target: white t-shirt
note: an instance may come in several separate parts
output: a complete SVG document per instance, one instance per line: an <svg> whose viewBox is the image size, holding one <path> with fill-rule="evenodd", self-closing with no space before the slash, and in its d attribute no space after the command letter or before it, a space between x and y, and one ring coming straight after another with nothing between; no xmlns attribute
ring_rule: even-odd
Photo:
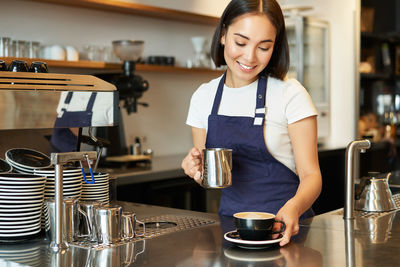
<svg viewBox="0 0 400 267"><path fill-rule="evenodd" d="M317 115L317 111L307 91L297 80L289 79L284 81L270 77L268 79L266 101L267 111L264 130L264 136L267 147L272 156L296 173L294 157L288 131L288 125L307 117ZM255 117L256 98L258 79L256 81L246 86L238 88L229 88L225 84L220 104L218 114L229 116ZM191 126L208 130L208 117L211 113L212 108L215 96L221 76L206 83L201 85L192 96L186 123Z"/></svg>

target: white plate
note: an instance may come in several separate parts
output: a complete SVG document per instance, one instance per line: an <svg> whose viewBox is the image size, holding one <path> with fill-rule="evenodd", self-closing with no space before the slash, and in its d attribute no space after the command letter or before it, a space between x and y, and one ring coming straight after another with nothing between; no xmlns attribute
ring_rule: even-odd
<svg viewBox="0 0 400 267"><path fill-rule="evenodd" d="M13 173L11 174L7 174L11 176L1 175L0 176L0 180L5 181L18 181L22 182L27 181L45 181L46 179L46 177L45 176L27 175L22 175Z"/></svg>
<svg viewBox="0 0 400 267"><path fill-rule="evenodd" d="M37 227L32 227L32 229L27 229L27 231L22 233L0 233L0 237L17 237L28 236L39 233L41 230L40 225L37 229Z"/></svg>
<svg viewBox="0 0 400 267"><path fill-rule="evenodd" d="M0 180L0 185L19 185L23 186L38 185L43 185L45 184L45 180L41 181L40 180L36 181L10 181Z"/></svg>
<svg viewBox="0 0 400 267"><path fill-rule="evenodd" d="M4 199L0 201L0 203L17 204L21 204L21 203L25 204L34 203L40 204L38 203L43 203L43 198L39 199L37 199L31 200L33 199L29 200L30 199L26 200L4 200ZM1 208L1 204L0 206Z"/></svg>
<svg viewBox="0 0 400 267"><path fill-rule="evenodd" d="M13 220L17 219L12 217L21 217L33 215L40 215L42 211L42 208L40 207L39 206L37 210L33 209L21 210L18 210L13 212L8 210L2 209L0 209L0 220L9 220L5 218L10 218L10 216ZM24 211L31 211L29 212L19 213L22 212L23 212Z"/></svg>
<svg viewBox="0 0 400 267"><path fill-rule="evenodd" d="M95 201L93 200L100 201L109 201L109 197L85 197L81 196L80 200Z"/></svg>
<svg viewBox="0 0 400 267"><path fill-rule="evenodd" d="M66 197L78 197L78 199L81 195L80 192L65 193L64 191L63 196ZM45 194L45 199L53 199L55 198L55 194L53 193L48 193L50 194Z"/></svg>
<svg viewBox="0 0 400 267"><path fill-rule="evenodd" d="M77 181L81 182L82 180L81 176L63 176L63 182L68 181ZM47 177L47 183L55 183L55 178L51 177Z"/></svg>
<svg viewBox="0 0 400 267"><path fill-rule="evenodd" d="M87 185L89 184L83 183L82 184L83 188L86 188L90 190L90 189L97 188L101 188L108 187L109 185L108 183L102 184L97 184L89 186Z"/></svg>
<svg viewBox="0 0 400 267"><path fill-rule="evenodd" d="M109 195L82 195L81 198L108 198L111 196Z"/></svg>
<svg viewBox="0 0 400 267"><path fill-rule="evenodd" d="M17 189L21 189L25 191L26 190L36 190L40 188L40 189L45 187L45 186L44 182L43 184L31 185L4 185L0 184L0 188L3 189L9 189L13 190Z"/></svg>
<svg viewBox="0 0 400 267"><path fill-rule="evenodd" d="M54 168L47 168L43 169L34 169L34 172L37 173L45 174L49 174L54 176L55 175L55 171ZM81 173L81 169L79 168L63 168L63 175L70 174L76 174Z"/></svg>
<svg viewBox="0 0 400 267"><path fill-rule="evenodd" d="M41 202L40 203L28 204L23 204L21 205L20 203L4 205L0 204L0 208L3 208L9 210L10 212L14 212L23 211L20 209L31 208L40 207L44 204Z"/></svg>
<svg viewBox="0 0 400 267"><path fill-rule="evenodd" d="M102 182L97 181L93 184L89 184L84 181L82 181L82 185L83 185L88 188L96 187L101 186L106 186L110 183L108 181Z"/></svg>
<svg viewBox="0 0 400 267"><path fill-rule="evenodd" d="M106 187L97 188L89 189L89 190L85 188L82 188L82 192L85 193L91 193L96 192L94 193L101 191L101 192L108 191L109 191L109 187L108 186Z"/></svg>
<svg viewBox="0 0 400 267"><path fill-rule="evenodd" d="M12 181L33 181L42 180L46 180L46 176L42 176L31 174L22 175L18 173L7 173L5 174L0 174L0 178L1 180Z"/></svg>
<svg viewBox="0 0 400 267"><path fill-rule="evenodd" d="M64 180L62 184L66 186L70 186L74 184L79 185L83 184L82 183L81 180ZM55 183L51 181L47 181L46 184L47 187L54 187L55 185Z"/></svg>
<svg viewBox="0 0 400 267"><path fill-rule="evenodd" d="M101 193L108 193L109 191L107 187L106 189L92 190L89 191L83 190L82 189L82 193L86 194Z"/></svg>
<svg viewBox="0 0 400 267"><path fill-rule="evenodd" d="M23 216L27 214L30 214L34 212L41 212L42 210L42 205L35 207L30 207L16 208L8 209L0 208L0 212L1 216ZM27 211L29 211L29 213L25 213ZM24 212L24 213L20 213L20 212Z"/></svg>
<svg viewBox="0 0 400 267"><path fill-rule="evenodd" d="M0 233L0 234L13 233L18 233L25 232L33 230L36 230L38 228L40 229L41 224L40 220L38 223L30 225L30 226L24 228L18 229L1 229L3 227L0 227Z"/></svg>
<svg viewBox="0 0 400 267"><path fill-rule="evenodd" d="M36 168L38 169L47 168L51 166L50 158L45 154L39 151L29 148L14 148L6 151L5 155L6 159L6 161L10 161L21 166L26 167ZM38 165L38 167L35 167L31 165L34 164Z"/></svg>
<svg viewBox="0 0 400 267"><path fill-rule="evenodd" d="M278 238L277 239L269 240L254 241L250 240L244 240L239 237L236 230L232 231L231 231L224 234L224 237L227 241L231 242L240 247L248 249L262 249L268 247L272 245L280 242L283 238L284 237L280 234Z"/></svg>
<svg viewBox="0 0 400 267"><path fill-rule="evenodd" d="M38 195L32 196L4 196L0 194L0 200L3 204L3 199L9 200L12 201L17 200L21 200L20 204L21 203L23 203L23 201L34 201L32 202L24 202L27 203L33 203L41 201L43 198L43 193ZM5 201L4 203L6 203Z"/></svg>
<svg viewBox="0 0 400 267"><path fill-rule="evenodd" d="M44 192L44 189L43 191L29 192L4 192L0 191L0 196L28 196L26 195L32 196L36 196L40 197Z"/></svg>
<svg viewBox="0 0 400 267"><path fill-rule="evenodd" d="M63 192L70 192L79 191L79 192L81 191L81 187L80 186L76 186L74 187L63 187ZM56 190L53 188L46 188L44 192L47 193L55 193Z"/></svg>
<svg viewBox="0 0 400 267"><path fill-rule="evenodd" d="M14 188L10 188L12 189L0 187L0 194L5 193L32 193L44 191L44 186L41 188L36 188L30 189L32 188L27 189L23 189L17 188L19 189Z"/></svg>
<svg viewBox="0 0 400 267"><path fill-rule="evenodd" d="M22 218L18 218L18 221L0 221L0 228L13 228L8 226L15 226L15 230L17 228L22 228L27 226L31 226L33 224L37 223L40 219L40 215L38 216L33 216ZM20 226L24 224L26 225L22 226ZM30 225L27 225L28 224Z"/></svg>

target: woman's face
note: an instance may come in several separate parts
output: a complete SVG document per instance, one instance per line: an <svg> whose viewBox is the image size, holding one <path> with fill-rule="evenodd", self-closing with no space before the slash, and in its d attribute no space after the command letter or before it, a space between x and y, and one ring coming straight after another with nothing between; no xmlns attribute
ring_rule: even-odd
<svg viewBox="0 0 400 267"><path fill-rule="evenodd" d="M276 34L275 28L266 15L258 14L245 14L235 19L234 21L223 34L221 38L221 42L224 46L224 56L228 69L227 68L226 84L230 87L241 87L250 84L258 78L258 74L266 67L269 62L273 52Z"/></svg>

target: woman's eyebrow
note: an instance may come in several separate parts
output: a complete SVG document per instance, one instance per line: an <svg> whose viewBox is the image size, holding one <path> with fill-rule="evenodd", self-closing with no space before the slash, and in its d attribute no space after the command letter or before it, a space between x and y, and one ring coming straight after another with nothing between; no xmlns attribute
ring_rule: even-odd
<svg viewBox="0 0 400 267"><path fill-rule="evenodd" d="M246 36L239 33L234 33L234 35L236 35L248 40L250 39ZM264 40L260 41L260 43L267 42L273 42L273 40L269 39Z"/></svg>

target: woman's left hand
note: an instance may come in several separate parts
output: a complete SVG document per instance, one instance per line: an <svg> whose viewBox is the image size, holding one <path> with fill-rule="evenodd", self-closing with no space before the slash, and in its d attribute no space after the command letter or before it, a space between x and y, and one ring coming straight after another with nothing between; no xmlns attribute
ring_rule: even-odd
<svg viewBox="0 0 400 267"><path fill-rule="evenodd" d="M299 229L298 220L299 222L299 210L297 206L290 200L279 210L279 211L276 216L276 219L279 220L283 221L286 225L286 229L283 233L283 238L281 242L280 241L280 246L284 246L290 242L290 238L298 233Z"/></svg>

